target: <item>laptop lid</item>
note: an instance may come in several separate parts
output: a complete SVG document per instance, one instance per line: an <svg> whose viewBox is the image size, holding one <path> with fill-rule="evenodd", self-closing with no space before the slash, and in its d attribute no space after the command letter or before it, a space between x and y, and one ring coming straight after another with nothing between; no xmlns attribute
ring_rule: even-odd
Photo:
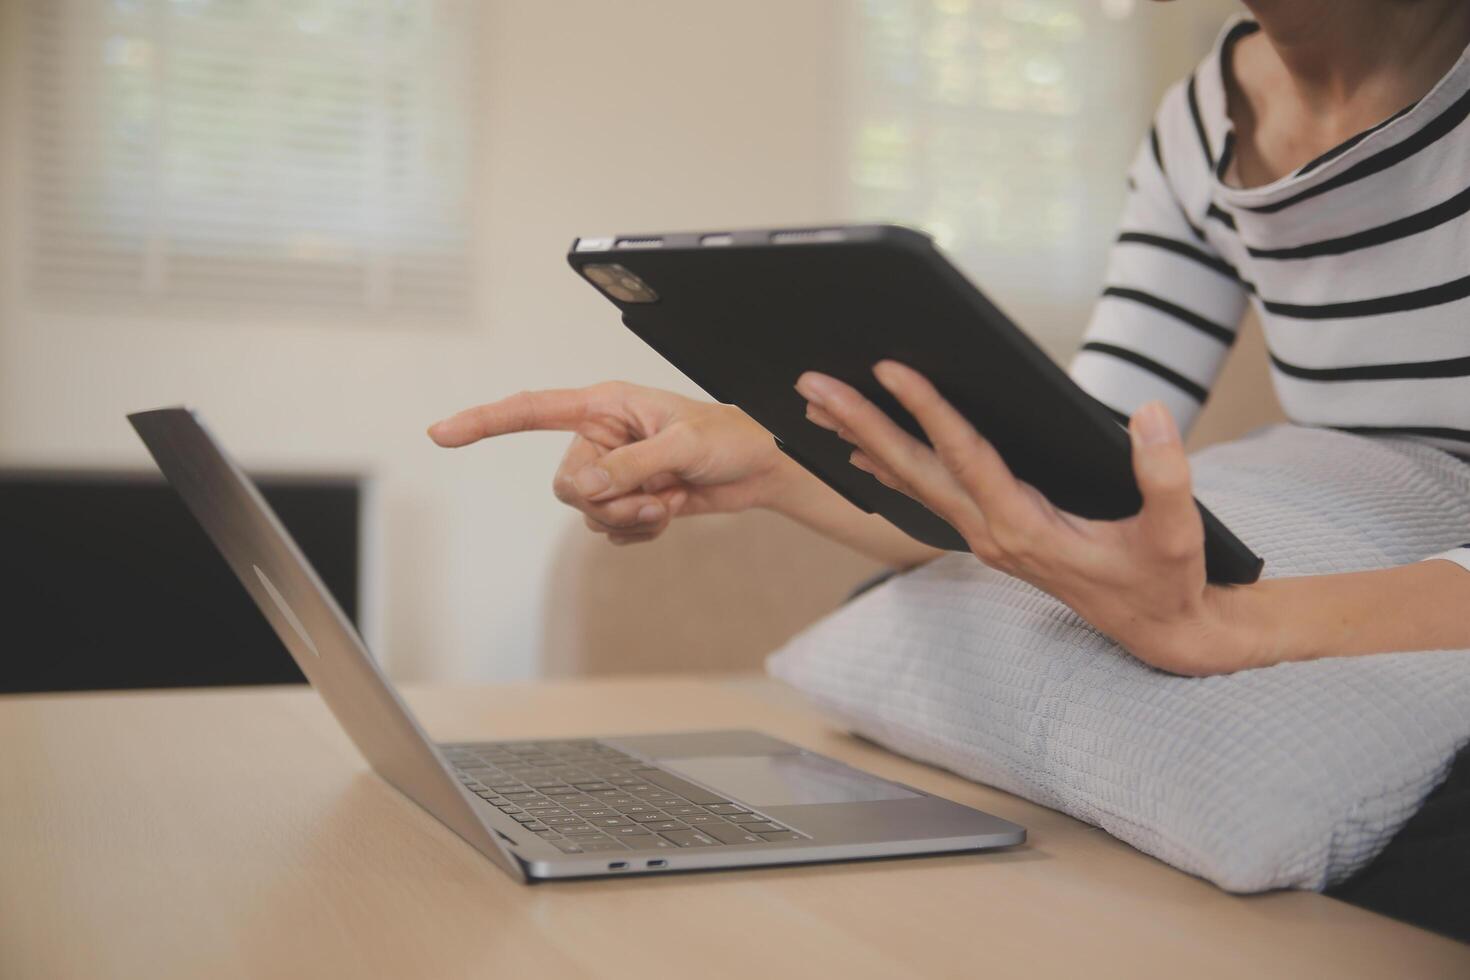
<svg viewBox="0 0 1470 980"><path fill-rule="evenodd" d="M384 677L356 631L254 485L188 408L165 408L127 416L158 465L369 764L383 778L520 881L527 880L521 864L475 812L465 792L419 724Z"/></svg>

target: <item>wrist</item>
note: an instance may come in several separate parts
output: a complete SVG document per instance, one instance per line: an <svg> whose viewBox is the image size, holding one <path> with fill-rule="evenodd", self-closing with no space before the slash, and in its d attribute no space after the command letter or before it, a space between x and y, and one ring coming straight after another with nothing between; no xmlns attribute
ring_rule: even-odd
<svg viewBox="0 0 1470 980"><path fill-rule="evenodd" d="M1219 659L1228 664L1231 671L1267 666L1292 657L1286 656L1286 624L1282 622L1275 594L1264 581L1246 585L1208 586L1206 596L1213 620Z"/></svg>
<svg viewBox="0 0 1470 980"><path fill-rule="evenodd" d="M755 497L755 506L780 513L789 517L797 518L808 509L813 484L826 488L812 475L776 446L774 440L767 437L768 453Z"/></svg>

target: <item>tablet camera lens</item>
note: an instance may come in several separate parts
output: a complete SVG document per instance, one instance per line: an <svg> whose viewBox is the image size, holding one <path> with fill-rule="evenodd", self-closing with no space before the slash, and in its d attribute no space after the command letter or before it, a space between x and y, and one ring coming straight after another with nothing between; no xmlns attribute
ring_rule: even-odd
<svg viewBox="0 0 1470 980"><path fill-rule="evenodd" d="M595 263L583 267L584 276L606 294L617 301L632 303L652 303L658 299L658 294L638 276L619 263Z"/></svg>

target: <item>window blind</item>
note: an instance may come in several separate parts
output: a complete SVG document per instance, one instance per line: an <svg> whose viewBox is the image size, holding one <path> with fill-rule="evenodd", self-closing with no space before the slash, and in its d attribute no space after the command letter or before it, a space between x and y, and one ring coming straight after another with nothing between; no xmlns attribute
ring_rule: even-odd
<svg viewBox="0 0 1470 980"><path fill-rule="evenodd" d="M37 296L108 302L219 304L238 310L304 308L329 312L459 316L470 309L472 137L470 69L474 3L466 0L32 0L26 8L28 130L29 282Z"/></svg>
<svg viewBox="0 0 1470 980"><path fill-rule="evenodd" d="M923 227L980 282L1017 296L1078 305L1090 302L1098 286L1108 243L1122 203L1126 170L1152 107L1153 71L1129 0L863 0L857 41L851 154L854 209L866 218L901 221Z"/></svg>

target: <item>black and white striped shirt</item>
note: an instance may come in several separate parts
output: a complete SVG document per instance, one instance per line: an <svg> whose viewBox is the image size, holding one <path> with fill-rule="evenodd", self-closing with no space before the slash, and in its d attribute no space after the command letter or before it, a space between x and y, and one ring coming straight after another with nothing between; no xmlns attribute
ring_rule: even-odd
<svg viewBox="0 0 1470 980"><path fill-rule="evenodd" d="M1129 173L1129 193L1103 292L1070 372L1077 383L1122 416L1160 398L1187 432L1217 376L1248 302L1263 323L1276 392L1293 422L1422 440L1463 457L1470 456L1470 92L1470 49L1423 99L1278 181L1257 188L1236 188L1225 181L1234 143L1223 72L1234 43L1259 27L1241 17L1227 25L1214 49L1194 73L1168 91ZM1442 555L1470 567L1470 545Z"/></svg>

